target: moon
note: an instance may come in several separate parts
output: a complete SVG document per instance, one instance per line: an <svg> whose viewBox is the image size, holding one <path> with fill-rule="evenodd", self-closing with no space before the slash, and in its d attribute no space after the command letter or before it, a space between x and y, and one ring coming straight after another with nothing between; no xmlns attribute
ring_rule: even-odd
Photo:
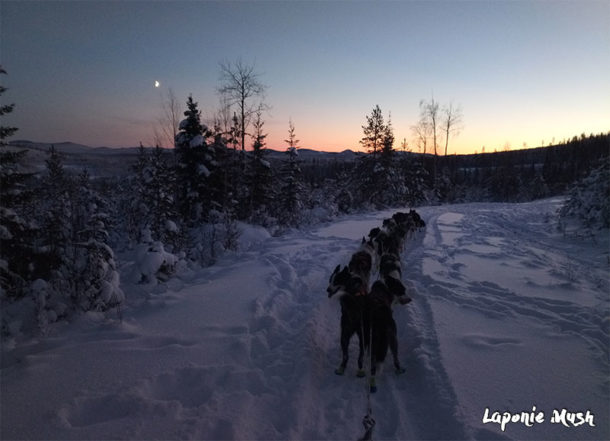
<svg viewBox="0 0 610 441"><path fill-rule="evenodd" d="M155 80L154 85L155 88L159 88L160 86L160 82L157 80Z"/></svg>

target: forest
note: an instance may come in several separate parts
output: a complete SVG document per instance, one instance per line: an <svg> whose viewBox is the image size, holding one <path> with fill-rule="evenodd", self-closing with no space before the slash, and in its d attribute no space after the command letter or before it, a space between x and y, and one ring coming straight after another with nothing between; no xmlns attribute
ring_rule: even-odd
<svg viewBox="0 0 610 441"><path fill-rule="evenodd" d="M566 194L568 198L561 215L578 217L587 229L610 227L608 163L610 133L578 137L549 147L468 155L441 155L396 149L391 121L385 122L378 105L366 119L361 143L366 151L345 159L312 157L301 159L294 123L290 121L285 152L279 154L266 148L262 106L251 113L251 132L246 136L244 120L234 116L232 125L222 130L220 123L208 128L202 121L198 103L190 96L174 136L174 149L141 146L126 176L92 177L87 169L66 169L61 153L50 147L42 172L24 171L29 151L6 141L18 128L2 127L0 152L2 203L0 210L0 281L3 305L11 305L25 299L39 328L82 311L119 310L125 300L116 253L132 250L152 269L142 272L142 283L168 280L179 265L212 265L224 251L236 249L240 222L262 226L274 235L329 220L343 214L390 208L477 201L520 202ZM11 333L3 314L2 333ZM3 114L10 113L12 106L3 106ZM435 135L433 152L437 152Z"/></svg>

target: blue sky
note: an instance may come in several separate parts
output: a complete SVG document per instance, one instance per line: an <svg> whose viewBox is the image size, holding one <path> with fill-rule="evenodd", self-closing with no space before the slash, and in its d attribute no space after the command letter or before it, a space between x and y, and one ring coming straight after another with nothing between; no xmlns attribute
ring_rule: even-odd
<svg viewBox="0 0 610 441"><path fill-rule="evenodd" d="M219 62L240 60L254 64L267 88L266 101L272 108L266 118L269 148L283 148L291 117L302 146L324 150L358 149L365 117L378 103L386 116L391 111L397 141L405 138L412 144L411 126L417 121L419 100L433 97L442 104L454 103L462 106L464 126L459 136L450 142L449 153L501 149L508 143L512 148L531 147L583 133L610 131L610 1L582 1L382 2L292 2L124 1L36 2L3 0L0 4L1 26L0 62L9 74L1 80L10 89L1 99L17 104L7 121L21 128L14 138L48 142L71 141L96 146L131 146L152 143L155 122L161 112L162 93L170 86L182 102L191 92L206 117L212 117L218 106ZM155 79L161 82L161 88L154 88Z"/></svg>

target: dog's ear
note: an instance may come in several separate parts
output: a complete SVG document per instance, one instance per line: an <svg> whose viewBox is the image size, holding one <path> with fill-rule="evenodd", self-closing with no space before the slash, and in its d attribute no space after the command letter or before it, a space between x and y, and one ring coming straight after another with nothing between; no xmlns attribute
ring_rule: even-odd
<svg viewBox="0 0 610 441"><path fill-rule="evenodd" d="M337 265L337 266L329 278L329 284L332 281L334 276L339 272L340 266L341 265Z"/></svg>
<svg viewBox="0 0 610 441"><path fill-rule="evenodd" d="M388 277L384 280L389 290L394 296L399 296L397 297L404 296L406 293L406 289L405 287L400 280L398 280L392 277Z"/></svg>

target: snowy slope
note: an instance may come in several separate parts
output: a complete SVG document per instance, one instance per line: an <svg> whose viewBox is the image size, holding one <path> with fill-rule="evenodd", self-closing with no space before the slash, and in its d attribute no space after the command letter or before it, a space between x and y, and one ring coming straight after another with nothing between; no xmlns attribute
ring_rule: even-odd
<svg viewBox="0 0 610 441"><path fill-rule="evenodd" d="M366 407L365 380L355 377L354 356L343 378L332 373L339 362L339 304L325 293L328 276L337 264L345 264L363 236L394 211L351 217L304 232L296 232L277 238L248 234L248 249L202 271L184 273L160 287L123 285L129 303L120 322L90 315L75 324L56 329L52 337L2 348L1 393L1 439L356 439L363 434L361 423ZM555 231L552 218L560 200L549 200L523 204L472 204L418 209L429 226L409 240L403 255L403 278L417 289L412 304L394 309L405 375L395 376L390 367L378 375L379 390L372 398L376 439L609 439L609 296L607 236L596 243L565 239ZM530 427L510 422L502 433L498 424L482 422L485 407L493 411L530 412L534 405L545 414L545 421ZM553 408L593 412L596 426L564 427L550 422Z"/></svg>

